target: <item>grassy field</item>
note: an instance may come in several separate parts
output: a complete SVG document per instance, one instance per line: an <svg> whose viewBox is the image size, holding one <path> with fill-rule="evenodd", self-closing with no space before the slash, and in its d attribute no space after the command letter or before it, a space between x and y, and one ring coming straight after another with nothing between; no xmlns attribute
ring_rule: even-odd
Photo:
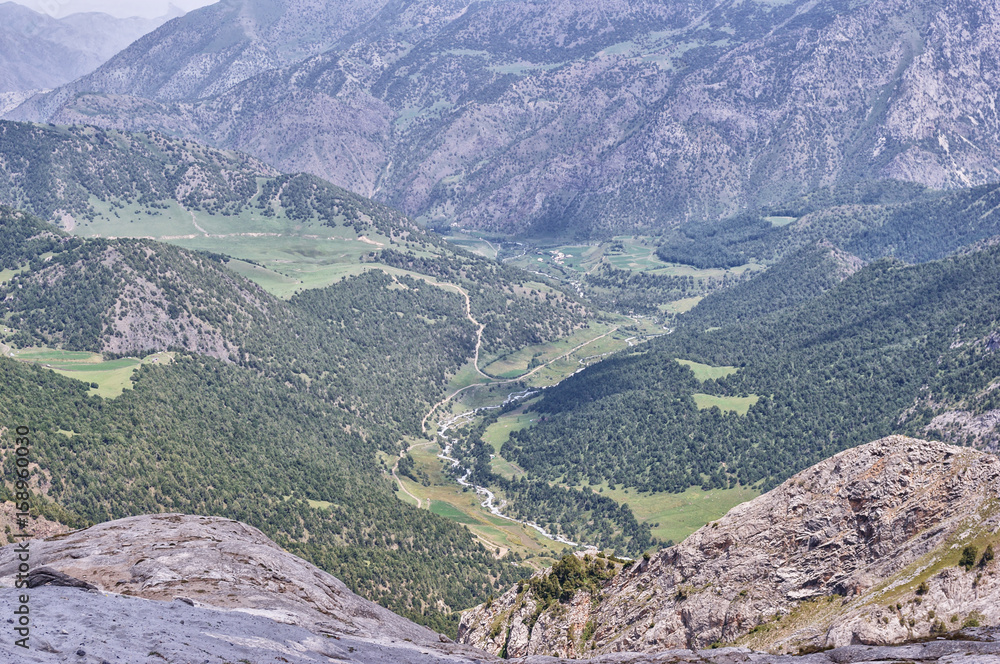
<svg viewBox="0 0 1000 664"><path fill-rule="evenodd" d="M720 268L697 268L689 265L677 264L665 264L661 263L661 267L654 269L648 271L652 274L659 274L671 276L690 276L696 279L707 279L709 278L720 279L728 274L733 275L739 275L749 271L756 271L763 270L765 266L754 263L750 263L726 269Z"/></svg>
<svg viewBox="0 0 1000 664"><path fill-rule="evenodd" d="M732 366L726 366L716 367L709 365L682 359L675 360L681 364L690 368L694 374L697 380L702 381L720 378L737 373L739 368Z"/></svg>
<svg viewBox="0 0 1000 664"><path fill-rule="evenodd" d="M699 280L711 278L720 279L728 274L737 275L750 270L762 270L764 265L748 264L728 269L701 269L687 265L666 263L655 254L660 240L650 236L618 236L599 244L566 244L551 246L541 246L529 249L525 255L509 263L531 271L539 271L558 279L571 280L584 273L592 272L604 263L618 269L674 276L691 276ZM663 310L678 313L688 310L697 304L698 299L686 298L675 303L664 303Z"/></svg>
<svg viewBox="0 0 1000 664"><path fill-rule="evenodd" d="M705 296L694 296L669 302L659 306L660 310L665 312L678 314L687 312L694 308Z"/></svg>
<svg viewBox="0 0 1000 664"><path fill-rule="evenodd" d="M603 257L615 268L639 271L654 270L665 266L666 264L656 256L657 243L654 238L639 236L617 236L604 248Z"/></svg>
<svg viewBox="0 0 1000 664"><path fill-rule="evenodd" d="M14 270L4 270L0 271L0 284L6 283L12 279L16 275L22 272L25 268L24 267Z"/></svg>
<svg viewBox="0 0 1000 664"><path fill-rule="evenodd" d="M131 376L143 364L171 362L175 354L168 352L156 353L141 359L135 358L125 358L113 360L104 360L101 354L94 353L62 350L47 348L28 348L17 350L8 350L8 356L19 361L37 364L70 378L89 384L98 384L97 388L91 388L90 393L109 399L113 399L132 387Z"/></svg>
<svg viewBox="0 0 1000 664"><path fill-rule="evenodd" d="M739 397L721 396L696 393L692 395L698 408L704 410L716 407L723 411L729 411L734 412L740 415L746 415L751 405L755 404L759 400L759 396L755 395L751 395L747 397Z"/></svg>
<svg viewBox="0 0 1000 664"><path fill-rule="evenodd" d="M692 487L682 493L640 493L635 490L619 487L611 491L606 482L592 488L622 504L627 503L640 521L651 524L660 524L653 527L653 534L661 539L678 542L698 528L722 516L733 507L757 496L760 492L750 488L737 487L732 489L704 491L697 487ZM524 412L520 409L503 415L485 431L484 440L492 446L496 455L491 464L494 471L507 477L516 477L524 474L521 469L501 457L499 451L512 432L529 427L537 414Z"/></svg>
<svg viewBox="0 0 1000 664"><path fill-rule="evenodd" d="M455 231L444 236L449 243L454 244L480 256L492 259L496 259L499 253L500 242L503 240L497 237L489 237L484 234L472 231Z"/></svg>
<svg viewBox="0 0 1000 664"><path fill-rule="evenodd" d="M722 516L735 506L760 495L758 490L742 487L704 491L697 487L692 487L681 493L639 493L632 489L618 488L611 491L604 482L600 487L592 487L603 495L610 497L620 504L628 504L639 521L652 524L652 535L664 540L672 540L677 543L699 528Z"/></svg>
<svg viewBox="0 0 1000 664"><path fill-rule="evenodd" d="M485 373L500 378L518 378L534 368L551 361L579 346L592 341L614 329L611 325L595 322L569 336L550 342L528 346L498 358L484 358L481 367Z"/></svg>
<svg viewBox="0 0 1000 664"><path fill-rule="evenodd" d="M303 222L292 220L281 214L266 218L259 210L246 209L234 217L187 211L177 203L169 203L166 209L154 209L135 204L119 209L92 198L91 203L99 216L76 227L71 232L82 237L123 237L150 238L191 249L225 254L241 260L230 261L228 265L232 270L254 281L276 296L286 298L303 289L320 288L368 269L388 269L381 266L359 264L359 258L374 250L391 245L391 240L376 233L360 235L350 226L329 226L316 221ZM419 256L432 255L417 244L404 242L395 248L412 251Z"/></svg>
<svg viewBox="0 0 1000 664"><path fill-rule="evenodd" d="M789 225L798 219L796 217L784 216L769 216L763 218L772 224L772 226L780 227Z"/></svg>
<svg viewBox="0 0 1000 664"><path fill-rule="evenodd" d="M517 465L507 460L500 455L500 448L508 440L511 433L529 427L537 416L536 414L524 414L522 408L502 416L484 432L483 440L491 445L496 456L491 460L491 468L495 473L508 478L519 478L527 473Z"/></svg>
<svg viewBox="0 0 1000 664"><path fill-rule="evenodd" d="M229 269L246 278L253 281L272 294L283 293L292 293L303 285L301 281L274 271L264 267L233 258L226 264Z"/></svg>

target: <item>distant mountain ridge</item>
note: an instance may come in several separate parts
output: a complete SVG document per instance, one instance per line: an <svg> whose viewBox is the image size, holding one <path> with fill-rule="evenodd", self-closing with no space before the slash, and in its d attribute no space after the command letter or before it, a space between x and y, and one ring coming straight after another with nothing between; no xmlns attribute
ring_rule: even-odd
<svg viewBox="0 0 1000 664"><path fill-rule="evenodd" d="M91 72L138 38L184 12L175 9L173 13L155 19L135 18L118 18L99 12L76 13L60 18L54 18L13 2L0 3L0 92L23 92L54 88Z"/></svg>
<svg viewBox="0 0 1000 664"><path fill-rule="evenodd" d="M126 129L158 129L249 152L282 170L311 172L342 186L393 204L412 216L509 232L601 234L611 230L671 226L684 220L722 217L746 207L780 202L816 188L840 182L892 178L945 188L970 186L1000 179L1000 118L985 110L996 87L1000 11L985 0L878 0L860 4L839 0L774 4L692 0L676 3L553 0L544 3L425 0L395 3L353 2L324 10L308 0L231 0L192 13L154 32L80 82L25 103L8 117L65 123L86 122ZM321 37L312 29L336 24Z"/></svg>

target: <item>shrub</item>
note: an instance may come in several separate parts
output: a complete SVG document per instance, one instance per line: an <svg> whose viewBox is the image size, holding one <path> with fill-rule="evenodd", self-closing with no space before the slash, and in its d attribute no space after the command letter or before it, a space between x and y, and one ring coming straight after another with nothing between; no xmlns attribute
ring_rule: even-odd
<svg viewBox="0 0 1000 664"><path fill-rule="evenodd" d="M972 569L975 566L978 555L978 551L975 546L969 545L964 548L961 555L958 565L968 571Z"/></svg>
<svg viewBox="0 0 1000 664"><path fill-rule="evenodd" d="M979 562L979 567L986 567L995 557L994 549L992 544L988 544Z"/></svg>
<svg viewBox="0 0 1000 664"><path fill-rule="evenodd" d="M979 611L974 611L970 612L962 624L962 628L979 627L985 618Z"/></svg>

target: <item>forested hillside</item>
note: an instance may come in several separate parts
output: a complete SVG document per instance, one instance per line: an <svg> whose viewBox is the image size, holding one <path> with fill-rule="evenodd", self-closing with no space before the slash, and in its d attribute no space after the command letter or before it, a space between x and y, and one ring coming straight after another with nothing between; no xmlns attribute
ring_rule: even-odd
<svg viewBox="0 0 1000 664"><path fill-rule="evenodd" d="M543 283L522 270L506 266L502 263L484 260L455 248L450 256L429 258L415 256L412 251L404 254L391 248L372 255L372 259L380 263L428 275L462 286L469 294L472 315L484 326L482 341L484 350L488 352L519 348L568 335L576 328L586 323L593 313L586 305L568 293Z"/></svg>
<svg viewBox="0 0 1000 664"><path fill-rule="evenodd" d="M994 410L993 386L1000 369L995 332L1000 309L995 293L1000 273L1000 248L992 247L967 255L910 267L889 260L872 263L821 296L767 315L761 315L773 297L767 288L745 288L742 309L753 314L736 323L708 329L697 315L673 333L591 367L547 391L536 407L540 420L535 426L513 433L501 452L534 476L574 484L607 481L646 490L679 491L693 484L713 487L762 483L764 488L837 451L898 431L940 436L929 425L935 416L945 417L960 405L967 420ZM995 446L998 433L986 425L977 442ZM702 365L727 368L706 374ZM961 417L954 436L962 437ZM682 365L677 358L702 364Z"/></svg>
<svg viewBox="0 0 1000 664"><path fill-rule="evenodd" d="M662 260L693 265L702 268L735 266L754 261L769 263L818 241L826 241L865 260L892 256L908 262L923 262L942 258L960 249L1000 233L1000 185L992 184L946 192L923 189L900 181L823 188L779 206L742 214L720 221L690 223L668 233L657 253Z"/></svg>
<svg viewBox="0 0 1000 664"><path fill-rule="evenodd" d="M305 174L279 174L254 159L154 133L128 133L83 126L58 127L0 121L0 201L24 208L82 237L147 238L242 259L241 273L285 295L337 283L343 276L357 274L360 261L395 266L451 283L468 292L474 317L484 325L483 349L497 352L557 338L584 324L593 313L560 289L521 270L501 266L446 244L438 234L427 232L395 210ZM117 352L176 345L219 357L231 355L236 341L206 330L204 325L247 326L258 317L247 312L223 322L216 315L220 305L209 302L216 287L230 303L242 302L246 293L232 293L233 276L200 258L194 263L171 249L161 248L177 265L127 286L131 303L144 288L143 296L163 303L153 322L123 303L115 313L116 322L98 320L99 310L107 311L127 281L147 269L140 250L94 243L85 250L89 261L103 251L102 263L83 271L78 259L65 255L66 266L57 270L75 292L68 299L92 310L89 314L74 314L84 325L73 333L72 347ZM169 283L177 275L186 280L210 279L198 296L201 319L190 319L190 302L179 302ZM38 308L43 319L57 299L68 295L63 290L49 291L46 276L14 306ZM25 334L45 333L44 324L29 322ZM360 307L359 323L373 310ZM272 303L255 309L264 312L277 306ZM98 327L107 338L98 344Z"/></svg>
<svg viewBox="0 0 1000 664"><path fill-rule="evenodd" d="M409 276L373 271L281 301L226 269L224 259L145 240L83 240L69 236L20 211L0 210L5 265L18 267L4 274L0 297L6 330L3 341L17 350L31 346L103 352L111 357L174 350L173 363L147 364L132 375L131 387L113 400L92 396L91 385L1 357L5 389L0 391L0 412L8 422L26 422L37 434L38 484L56 504L44 506L44 513L71 524L166 510L229 516L258 525L285 546L333 572L359 592L401 612L450 631L456 619L448 614L483 599L495 582L515 579L516 567L493 560L461 525L402 504L377 457L379 451L398 453L404 433L419 433L422 414L438 399L448 379L473 353L477 337L460 294Z"/></svg>
<svg viewBox="0 0 1000 664"><path fill-rule="evenodd" d="M859 258L838 250L825 241L791 252L765 271L748 280L710 294L678 321L680 325L691 329L718 327L765 317L819 296L859 270L864 263Z"/></svg>
<svg viewBox="0 0 1000 664"><path fill-rule="evenodd" d="M129 215L143 217L164 215L169 203L179 204L185 210L238 219L244 212L301 223L313 221L330 226L355 225L380 232L391 238L410 233L420 235L420 242L435 242L435 236L422 233L398 211L304 174L281 174L258 160L239 153L216 150L191 141L176 139L156 132L130 133L85 126L62 127L0 121L0 202L22 209L70 229L97 219L119 220L122 235L129 235L128 224L136 222ZM139 210L126 210L126 206L138 206Z"/></svg>
<svg viewBox="0 0 1000 664"><path fill-rule="evenodd" d="M465 316L464 301L456 294L406 276L398 278L372 271L323 289L304 292L289 302L277 300L252 283L226 270L222 260L143 240L81 240L64 238L53 258L24 260L28 268L0 286L0 309L15 331L8 340L19 348L34 345L126 355L176 349L221 358L290 384L366 418L418 432L421 416L438 397L446 381L475 350L475 329Z"/></svg>
<svg viewBox="0 0 1000 664"><path fill-rule="evenodd" d="M258 526L285 547L338 576L354 590L398 612L451 632L443 611L467 608L493 590L495 582L510 583L516 578L516 568L496 560L460 525L406 505L393 496L393 485L380 472L374 455L378 439L389 436L386 431L346 414L320 399L253 371L203 357L182 354L173 364L140 370L132 389L112 401L88 396L86 384L0 357L4 388L0 393L0 409L6 421L33 429L34 479L53 500L86 521L99 522L124 516L169 511L226 516ZM13 473L14 454L4 454L4 472Z"/></svg>

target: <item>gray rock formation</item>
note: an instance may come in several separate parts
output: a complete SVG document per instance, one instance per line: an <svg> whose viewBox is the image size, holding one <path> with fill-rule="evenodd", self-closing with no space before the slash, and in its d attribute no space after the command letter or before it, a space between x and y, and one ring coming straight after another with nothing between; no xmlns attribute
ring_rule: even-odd
<svg viewBox="0 0 1000 664"><path fill-rule="evenodd" d="M125 518L30 543L31 566L36 569L44 566L118 595L171 602L182 597L190 606L242 612L303 628L314 634L397 641L442 648L441 636L352 593L341 581L280 548L255 528L224 518L166 514ZM18 563L13 544L0 549L0 585L13 587Z"/></svg>
<svg viewBox="0 0 1000 664"><path fill-rule="evenodd" d="M368 664L428 664L432 662L467 663L494 659L483 653L478 657L460 651L453 653L417 646L402 639L377 641L344 635L318 635L300 626L291 625L247 612L201 606L193 607L181 601L163 602L122 595L95 593L73 588L42 587L31 590L30 606L32 621L27 651L14 645L13 626L0 620L0 662L7 664L67 662L91 664L109 663L122 664L188 664L249 662L255 664L338 662L362 662ZM0 615L13 616L19 591L0 589Z"/></svg>
<svg viewBox="0 0 1000 664"><path fill-rule="evenodd" d="M416 647L404 641L378 643L349 636L322 637L296 626L241 612L191 606L179 601L166 603L120 595L87 592L79 589L42 587L31 591L32 625L28 651L14 646L6 623L0 623L0 661L7 663L48 664L55 662L153 664L168 662L190 664L233 662L305 664L334 661L367 664L482 664L501 661L485 653L451 653ZM1000 664L1000 633L975 630L963 637L983 640L940 640L898 647L849 646L806 656L769 655L744 648L726 648L699 651L667 650L656 653L617 653L575 662L597 664L852 664L860 662L941 662L945 664ZM0 614L10 616L15 609L16 591L3 588L0 592ZM524 664L554 664L563 660L542 655L507 660Z"/></svg>
<svg viewBox="0 0 1000 664"><path fill-rule="evenodd" d="M515 587L488 606L482 605L463 615L459 640L492 652L518 656L541 654L567 656L625 651L655 652L671 648L703 648L713 643L736 644L778 653L855 644L893 644L975 624L1000 624L1000 561L982 558L987 545L1000 546L1000 461L993 455L949 445L893 436L837 455L798 474L774 490L730 511L725 517L698 530L679 545L665 550L612 578L595 597L582 589L567 603L542 603L527 583L520 593ZM959 568L958 563L966 546L976 548L972 569Z"/></svg>
<svg viewBox="0 0 1000 664"><path fill-rule="evenodd" d="M103 663L107 662L150 663L284 662L298 664L335 661L375 664L484 664L497 658L473 647L458 645L350 593L339 581L281 549L255 529L227 519L168 514L128 518L29 543L33 576L51 578L60 584L21 589L11 588L16 561L12 545L0 551L0 616L14 616L23 595L28 593L31 621L28 651L16 646L12 617L0 624L0 662L37 663L66 662ZM585 660L597 664L840 664L901 660L955 664L1000 664L1000 630L972 629L953 636L964 640L939 640L896 647L849 646L799 657L754 652L745 647L702 650L660 648L646 653L612 653ZM541 654L512 660L534 664L564 661ZM94 583L98 589L76 587L74 578Z"/></svg>

